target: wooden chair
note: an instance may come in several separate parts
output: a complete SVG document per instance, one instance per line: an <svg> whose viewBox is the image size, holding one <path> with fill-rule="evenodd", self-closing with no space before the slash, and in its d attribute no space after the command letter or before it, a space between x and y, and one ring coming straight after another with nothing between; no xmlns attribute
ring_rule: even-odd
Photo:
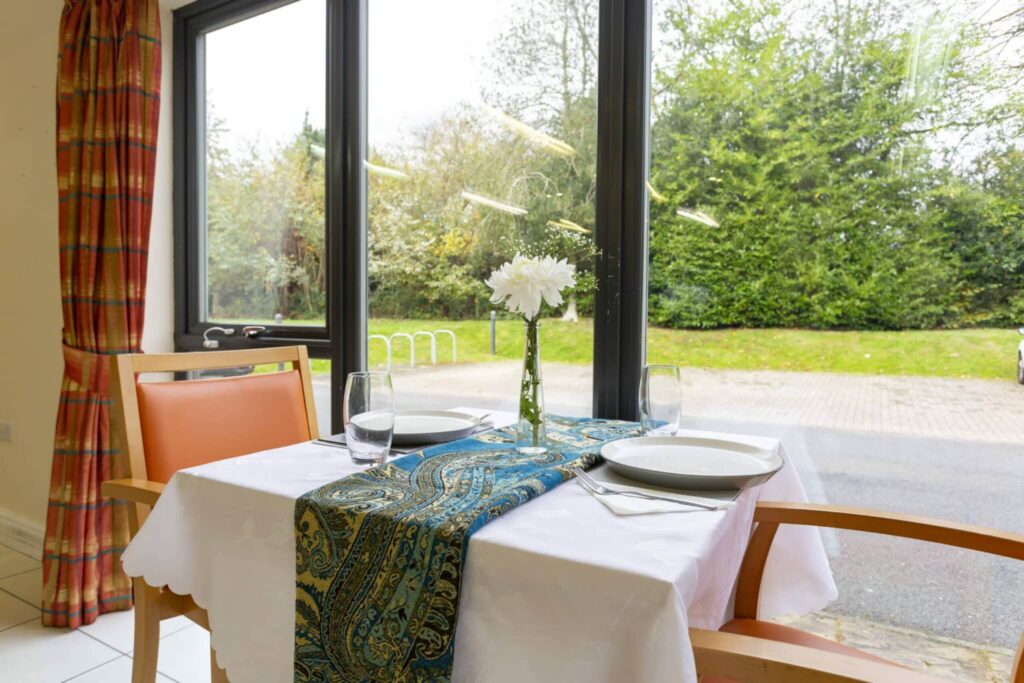
<svg viewBox="0 0 1024 683"><path fill-rule="evenodd" d="M780 524L798 524L868 532L932 542L1024 560L1024 536L974 526L919 517L826 505L772 502L760 502L754 516L756 527L749 544L738 577L733 619L718 632L690 629L698 671L705 683L713 681L774 682L905 681L909 683L945 680L910 670L869 654L790 627L757 620L757 609L763 571L773 541ZM1024 640L1022 636L1010 678L1010 683L1024 683Z"/></svg>
<svg viewBox="0 0 1024 683"><path fill-rule="evenodd" d="M165 354L118 355L111 359L111 395L116 403L111 411L112 435L120 450L120 471L128 477L102 483L102 496L127 500L130 532L133 538L175 471L217 460L319 438L308 358L306 347L296 346L253 350ZM182 615L209 630L206 611L189 596L177 595L160 586L150 586L138 578L134 580L135 626L132 683L151 683L156 680L160 621ZM138 373L163 373L221 369L255 364L290 364L292 370L238 377L164 382L137 382ZM212 682L227 682L211 651Z"/></svg>

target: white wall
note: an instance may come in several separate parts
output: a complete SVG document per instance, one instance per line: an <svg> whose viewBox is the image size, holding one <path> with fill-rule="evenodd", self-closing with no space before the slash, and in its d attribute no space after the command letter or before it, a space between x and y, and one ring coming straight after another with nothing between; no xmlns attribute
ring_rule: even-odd
<svg viewBox="0 0 1024 683"><path fill-rule="evenodd" d="M45 520L54 430L62 368L55 149L54 127L57 37L62 0L5 0L0 28L0 423L11 424L12 442L0 444L0 542L6 520L15 519L28 528L41 529ZM147 301L143 346L146 351L165 351L173 349L172 225L171 214L171 20L169 8L162 11L164 70Z"/></svg>
<svg viewBox="0 0 1024 683"><path fill-rule="evenodd" d="M173 176L172 133L172 18L169 3L161 2L161 15L163 62L160 117L156 166L156 183L154 192L148 273L146 313L142 345L145 352L173 352L173 247L172 180ZM181 5L180 0L176 0L173 5Z"/></svg>

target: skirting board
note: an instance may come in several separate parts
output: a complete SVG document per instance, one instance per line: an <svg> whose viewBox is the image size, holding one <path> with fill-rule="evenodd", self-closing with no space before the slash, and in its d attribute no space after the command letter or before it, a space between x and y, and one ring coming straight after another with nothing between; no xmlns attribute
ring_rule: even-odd
<svg viewBox="0 0 1024 683"><path fill-rule="evenodd" d="M41 556L44 543L44 527L24 517L6 509L0 508L0 543L33 557L37 558Z"/></svg>

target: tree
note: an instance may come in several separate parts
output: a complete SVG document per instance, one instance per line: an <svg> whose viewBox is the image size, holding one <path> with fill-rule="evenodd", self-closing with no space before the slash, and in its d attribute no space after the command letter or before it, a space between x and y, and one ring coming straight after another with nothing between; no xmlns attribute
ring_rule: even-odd
<svg viewBox="0 0 1024 683"><path fill-rule="evenodd" d="M207 237L207 279L209 315L214 319L249 319L270 318L279 313L287 319L300 320L323 318L325 308L324 217L325 178L323 160L317 152L323 149L324 133L313 129L306 120L292 140L264 157L252 146L242 153L227 151L221 141L224 125L212 117L207 129L206 221Z"/></svg>
<svg viewBox="0 0 1024 683"><path fill-rule="evenodd" d="M722 6L679 0L664 15L652 99L649 317L652 323L674 327L791 326L822 328L895 328L1004 323L1024 317L1024 140L1024 101L1018 92L1019 64L993 55L1015 14L996 22L955 23L920 0L835 0L831 3L773 0L734 0ZM481 317L490 307L484 277L518 251L567 257L578 266L581 292L594 285L598 0L515 0L492 47L482 106L462 104L426 123L402 148L370 149L369 288L372 315L398 317ZM322 318L325 306L323 133L303 123L292 140L267 154L223 150L212 120L208 148L208 273L211 312L220 317ZM580 296L579 309L591 311L592 299Z"/></svg>
<svg viewBox="0 0 1024 683"><path fill-rule="evenodd" d="M507 14L512 20L494 43L494 58L488 65L491 87L481 93L485 107L460 106L424 126L410 143L393 150L372 149L371 166L400 172L370 174L370 283L371 313L376 316L482 316L488 309L489 292L482 282L492 270L518 252L545 253L571 259L579 267L579 291L593 283L596 122L596 1L569 0L546 4L521 4ZM504 210L466 200L464 192L486 197L512 208ZM591 304L588 298L580 303L585 310Z"/></svg>
<svg viewBox="0 0 1024 683"><path fill-rule="evenodd" d="M948 324L957 320L958 262L950 246L939 197L950 173L936 162L937 133L962 126L961 114L977 103L982 71L967 61L971 36L955 34L940 52L941 70L916 70L907 57L929 53L901 23L904 8L881 2L837 3L801 34L781 3L773 0L738 0L719 13L698 12L685 3L668 16L673 62L658 74L659 95L654 132L652 183L667 201L654 207L651 219L651 315L653 322L673 326L799 326L833 328L903 328ZM713 217L720 227L711 228L675 215L678 207L694 207ZM995 120L999 113L983 109L984 120Z"/></svg>

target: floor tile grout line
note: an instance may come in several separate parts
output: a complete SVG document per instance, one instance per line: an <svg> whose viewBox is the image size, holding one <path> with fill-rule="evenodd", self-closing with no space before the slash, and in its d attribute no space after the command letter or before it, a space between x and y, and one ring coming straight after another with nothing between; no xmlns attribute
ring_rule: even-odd
<svg viewBox="0 0 1024 683"><path fill-rule="evenodd" d="M63 682L66 683L87 672L123 657L133 660L133 650L127 652L123 651L116 647L83 630L78 629L82 634L107 647L118 653L120 656L110 660L88 670L81 672L70 679ZM180 683L175 679L160 671L158 666L158 675L162 676L173 683ZM173 633L166 636L161 636L161 639L173 635ZM174 634L187 627L187 626L174 632Z"/></svg>
<svg viewBox="0 0 1024 683"><path fill-rule="evenodd" d="M100 663L90 668L75 674L69 678L64 679L62 683L68 683L84 675L101 667L114 662L123 657L123 654L119 654L118 656Z"/></svg>
<svg viewBox="0 0 1024 683"><path fill-rule="evenodd" d="M41 565L36 567L12 574L0 577L0 582L26 574L32 572L37 571L41 571Z"/></svg>
<svg viewBox="0 0 1024 683"><path fill-rule="evenodd" d="M38 620L41 617L36 616L32 618L19 623L10 625L10 626L0 629L0 633L19 627Z"/></svg>
<svg viewBox="0 0 1024 683"><path fill-rule="evenodd" d="M0 548L5 549L27 558L41 564L38 558L31 556L12 547L4 544L0 544Z"/></svg>
<svg viewBox="0 0 1024 683"><path fill-rule="evenodd" d="M1 587L0 588L0 593L4 593L13 598L27 605L28 605L41 612L41 607L26 600Z"/></svg>
<svg viewBox="0 0 1024 683"><path fill-rule="evenodd" d="M64 679L63 683L67 683L94 670L123 658L133 660L132 655L133 651L125 652L80 628L74 630L111 650L116 656L78 673L68 679ZM0 629L0 633L23 626L38 620L39 615L32 618ZM179 683L181 682L158 669L158 676L162 677L171 683ZM165 635L161 639L168 637L188 628L194 624L190 622L183 627ZM31 604L13 595L11 596L26 604ZM0 588L0 592L11 594Z"/></svg>
<svg viewBox="0 0 1024 683"><path fill-rule="evenodd" d="M161 635L160 638L162 639L178 633L194 626L204 630L207 630L195 622L190 619L189 620L186 615L185 619L185 624L181 627L169 632L165 635ZM179 615L184 617L185 615Z"/></svg>
<svg viewBox="0 0 1024 683"><path fill-rule="evenodd" d="M116 647L85 631L80 628L81 633L86 636L103 645L109 648L126 656L130 656L130 652L126 652Z"/></svg>
<svg viewBox="0 0 1024 683"><path fill-rule="evenodd" d="M126 651L122 650L116 646L109 643L97 636L83 630L82 633L111 648L124 654L129 657L133 657L134 647L134 636L133 638L132 649ZM190 620L188 620L188 623L181 627L165 634L160 635L160 640L163 640L179 633L193 626L199 626Z"/></svg>

